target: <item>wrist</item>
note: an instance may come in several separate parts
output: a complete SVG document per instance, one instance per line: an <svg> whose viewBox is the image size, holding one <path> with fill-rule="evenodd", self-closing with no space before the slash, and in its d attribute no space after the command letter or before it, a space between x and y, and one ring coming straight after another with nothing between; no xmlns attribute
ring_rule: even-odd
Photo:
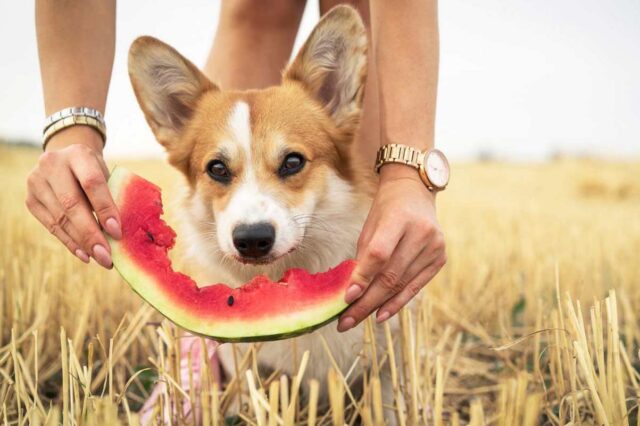
<svg viewBox="0 0 640 426"><path fill-rule="evenodd" d="M435 203L436 193L429 190L424 184L420 177L417 169L404 164L390 163L381 166L379 174L379 184L381 188L395 182L402 181L409 185L414 186L422 193Z"/></svg>
<svg viewBox="0 0 640 426"><path fill-rule="evenodd" d="M87 146L97 152L102 154L104 143L102 137L96 130L89 126L81 125L75 125L61 130L50 138L46 145L46 151L60 150L69 146L78 144Z"/></svg>
<svg viewBox="0 0 640 426"><path fill-rule="evenodd" d="M387 163L380 167L379 171L380 181L383 182L395 180L400 179L410 179L422 183L419 175L418 170L410 166L404 164L392 163Z"/></svg>

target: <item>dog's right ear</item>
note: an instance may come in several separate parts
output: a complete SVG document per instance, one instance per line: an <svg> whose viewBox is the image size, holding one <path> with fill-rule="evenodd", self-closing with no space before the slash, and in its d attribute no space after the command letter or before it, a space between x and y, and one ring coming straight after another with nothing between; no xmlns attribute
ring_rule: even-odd
<svg viewBox="0 0 640 426"><path fill-rule="evenodd" d="M367 66L367 33L358 12L350 6L341 5L333 8L322 18L313 30L295 58L285 71L283 77L285 81L297 81L320 103L340 128L350 133L354 133L360 120Z"/></svg>
<svg viewBox="0 0 640 426"><path fill-rule="evenodd" d="M166 148L170 155L175 151L185 125L189 121L202 94L210 90L217 90L216 86L193 64L177 52L174 48L152 37L144 36L136 39L130 47L128 61L129 76L137 99L143 111L147 121L158 141Z"/></svg>

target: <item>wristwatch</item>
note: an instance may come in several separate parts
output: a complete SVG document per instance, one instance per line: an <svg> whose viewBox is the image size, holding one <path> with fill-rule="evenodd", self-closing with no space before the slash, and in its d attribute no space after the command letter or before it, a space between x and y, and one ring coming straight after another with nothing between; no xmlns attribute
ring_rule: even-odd
<svg viewBox="0 0 640 426"><path fill-rule="evenodd" d="M436 192L444 190L449 182L450 172L449 164L445 155L440 150L434 149L423 152L410 146L401 144L385 144L378 150L375 167L375 170L378 174L380 169L384 164L391 163L401 163L416 168L422 181L430 192Z"/></svg>

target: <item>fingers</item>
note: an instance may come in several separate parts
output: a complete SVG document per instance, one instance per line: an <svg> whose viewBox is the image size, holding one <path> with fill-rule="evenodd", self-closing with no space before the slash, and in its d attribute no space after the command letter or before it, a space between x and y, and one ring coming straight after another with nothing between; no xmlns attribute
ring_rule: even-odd
<svg viewBox="0 0 640 426"><path fill-rule="evenodd" d="M378 311L376 320L379 324L394 315L412 299L419 294L422 289L438 272L442 268L446 262L446 257L443 255L437 259L426 268L421 271L404 289L383 304Z"/></svg>
<svg viewBox="0 0 640 426"><path fill-rule="evenodd" d="M109 190L105 171L101 162L95 156L91 155L86 161L71 163L71 169L87 197L92 208L95 212L101 225L113 238L118 239L122 237L118 212Z"/></svg>
<svg viewBox="0 0 640 426"><path fill-rule="evenodd" d="M406 288L420 276L424 276L428 273L422 272L432 267L436 270L427 279L432 278L442 266L440 262L444 257L444 238L439 228L427 224L421 229L414 229L410 232L405 233L400 242L394 250L390 259L381 267L377 264L377 271L374 279L359 298L342 314L338 326L338 331L345 331L353 327L363 320L375 310L402 292L402 297L396 300L386 309L378 311L378 321L382 322L397 312L397 310L411 299L411 290L419 291L422 287L417 288L415 282L407 293ZM353 295L348 289L346 299ZM355 300L360 295L356 295L351 301Z"/></svg>
<svg viewBox="0 0 640 426"><path fill-rule="evenodd" d="M39 201L49 212L54 220L79 247L94 258L98 263L106 268L111 268L111 256L108 244L93 215L91 207L87 198L71 169L71 163L92 165L98 172L102 173L100 166L96 164L95 155L91 149L79 145L69 147L59 151L46 153L41 156L38 166L29 178L29 195ZM80 173L86 173L81 169Z"/></svg>
<svg viewBox="0 0 640 426"><path fill-rule="evenodd" d="M77 246L81 245L80 233L69 220L47 180L39 172L35 172L28 178L29 194L27 201L27 205L29 208L31 198L43 206L51 218L50 222L47 217L43 218L37 217L49 231L54 235L59 229L71 238Z"/></svg>
<svg viewBox="0 0 640 426"><path fill-rule="evenodd" d="M403 280L407 284L395 295L390 298L378 309L376 319L379 324L394 315L406 304L419 293L422 288L433 278L444 265L446 261L444 238L438 228L435 233L431 238L428 245L406 271Z"/></svg>
<svg viewBox="0 0 640 426"><path fill-rule="evenodd" d="M408 277L406 273L408 267L417 264L421 264L423 269L431 259L425 259L423 253L425 249L416 254L414 251L417 245L414 239L408 237L402 239L395 252L389 261L376 276L364 294L345 311L342 315L338 327L338 331L344 331L358 324L384 303L396 294L403 290L412 277Z"/></svg>
<svg viewBox="0 0 640 426"><path fill-rule="evenodd" d="M87 263L89 254L101 265L107 268L112 268L110 248L94 216L94 210L100 224L114 239L121 239L120 217L107 185L108 172L100 154L85 145L75 144L59 150L46 152L42 155L36 168L28 178L28 193L26 204L32 214L73 253Z"/></svg>
<svg viewBox="0 0 640 426"><path fill-rule="evenodd" d="M77 243L86 251L91 254L100 265L106 268L110 268L112 264L108 244L97 223L92 213L88 202L70 171L66 170L60 173L55 180L50 183L53 191L63 210L63 214L68 220L63 227L69 234L70 232L66 227L66 223L73 225L73 229L77 230L78 234L73 236Z"/></svg>
<svg viewBox="0 0 640 426"><path fill-rule="evenodd" d="M69 251L85 263L89 263L89 257L85 251L81 249L77 243L68 235L43 204L34 198L27 198L26 205L29 210L37 219L45 227L66 246Z"/></svg>
<svg viewBox="0 0 640 426"><path fill-rule="evenodd" d="M406 270L401 280L407 285L419 274L432 263L435 261L439 253L434 250L433 244L429 244L421 250L416 258L409 266Z"/></svg>
<svg viewBox="0 0 640 426"><path fill-rule="evenodd" d="M370 240L361 238L358 247L357 265L351 276L351 285L347 290L345 297L346 303L351 303L363 294L378 273L391 257L402 236L402 228L395 224L390 224L387 226L376 227L384 229L384 234L380 233L372 236ZM363 237L367 232L366 228L363 232Z"/></svg>

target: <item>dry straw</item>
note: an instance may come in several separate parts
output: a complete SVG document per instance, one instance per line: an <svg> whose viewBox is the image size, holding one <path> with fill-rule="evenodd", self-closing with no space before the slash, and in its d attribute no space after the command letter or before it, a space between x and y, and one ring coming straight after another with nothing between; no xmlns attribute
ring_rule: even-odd
<svg viewBox="0 0 640 426"><path fill-rule="evenodd" d="M334 361L324 377L309 377L306 367L319 353L302 352L292 343L296 375L288 377L276 371L264 377L259 369L260 345L233 350L237 374L220 390L207 363L201 363L203 392L196 392L179 378L179 344L181 333L140 302L113 273L81 265L58 246L23 209L24 177L35 161L35 153L0 147L0 178L4 185L0 216L0 421L9 425L87 425L138 424L137 411L156 382L164 385L153 412L158 423L220 425L233 420L252 425L381 425L391 420L400 425L431 425L640 424L639 324L640 298L640 202L631 195L620 198L582 191L596 171L610 188L637 184L638 164L600 164L568 161L539 166L475 165L457 166L455 183L439 202L439 212L447 238L449 264L413 307L382 326L366 321L366 337L361 350L345 372ZM156 162L126 165L170 188L175 176ZM201 407L200 420L185 414L184 403ZM376 327L382 327L383 342L372 339ZM318 349L333 358L325 342L320 339ZM387 389L392 398L382 398Z"/></svg>

